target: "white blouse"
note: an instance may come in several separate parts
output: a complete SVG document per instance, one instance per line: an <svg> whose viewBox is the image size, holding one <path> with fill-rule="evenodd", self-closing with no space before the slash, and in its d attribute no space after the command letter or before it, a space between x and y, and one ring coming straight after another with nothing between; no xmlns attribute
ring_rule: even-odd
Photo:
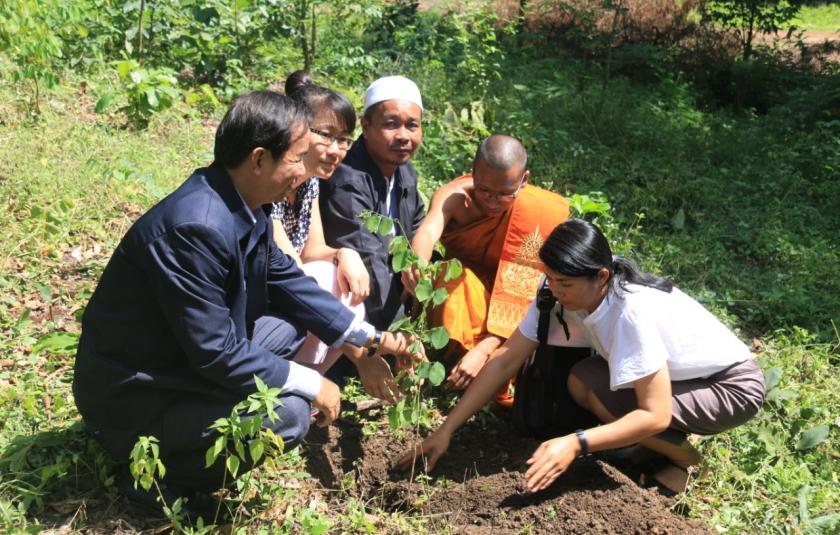
<svg viewBox="0 0 840 535"><path fill-rule="evenodd" d="M578 331L586 338L591 346L606 359L609 365L611 389L632 388L635 381L653 374L667 364L672 382L707 377L735 364L753 358L747 346L712 314L696 301L675 287L669 294L651 287L630 284L625 291L615 292L611 290L592 314L581 311L566 311L564 316L575 343L566 342L562 328L553 312L549 327L549 344L555 345L577 346ZM538 314L534 302L519 328L523 335L535 342Z"/></svg>

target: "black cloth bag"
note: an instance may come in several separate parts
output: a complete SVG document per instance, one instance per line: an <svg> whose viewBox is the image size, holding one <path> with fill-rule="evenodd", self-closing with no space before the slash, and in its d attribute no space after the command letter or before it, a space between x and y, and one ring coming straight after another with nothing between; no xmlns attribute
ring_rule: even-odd
<svg viewBox="0 0 840 535"><path fill-rule="evenodd" d="M539 345L535 352L523 365L517 374L514 399L511 411L511 417L515 430L521 435L542 439L564 435L579 429L583 429L598 425L598 421L590 412L576 404L568 392L567 381L572 365L592 354L591 348L551 346L547 344L549 319L556 300L547 285L543 284L537 293L537 307L539 311L538 334ZM557 315L568 340L569 336L568 328L563 318L563 306Z"/></svg>

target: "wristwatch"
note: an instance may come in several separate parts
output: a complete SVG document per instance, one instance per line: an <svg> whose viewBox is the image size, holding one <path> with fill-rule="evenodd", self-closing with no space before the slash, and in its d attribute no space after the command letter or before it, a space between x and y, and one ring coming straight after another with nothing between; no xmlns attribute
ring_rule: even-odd
<svg viewBox="0 0 840 535"><path fill-rule="evenodd" d="M584 433L584 430L578 428L575 432L581 448L581 452L579 457L585 457L590 455L589 445Z"/></svg>
<svg viewBox="0 0 840 535"><path fill-rule="evenodd" d="M374 336L366 342L364 347L367 349L368 356L372 356L376 353L380 346L382 342L383 336L383 332L378 330L374 330Z"/></svg>

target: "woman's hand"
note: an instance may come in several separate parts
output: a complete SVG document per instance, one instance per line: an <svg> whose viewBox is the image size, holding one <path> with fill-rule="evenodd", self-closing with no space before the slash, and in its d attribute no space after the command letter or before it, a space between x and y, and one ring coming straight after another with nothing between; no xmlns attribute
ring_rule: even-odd
<svg viewBox="0 0 840 535"><path fill-rule="evenodd" d="M424 460L424 471L428 472L432 470L441 456L447 451L450 440L450 434L440 428L426 438L421 444L415 445L397 461L397 467L402 470L406 470L413 466L419 456Z"/></svg>
<svg viewBox="0 0 840 535"><path fill-rule="evenodd" d="M376 398L384 400L389 403L396 403L402 396L402 394L394 381L394 378L389 365L380 355L373 355L369 357L366 355L360 358L356 363L362 385L367 393Z"/></svg>
<svg viewBox="0 0 840 535"><path fill-rule="evenodd" d="M543 490L553 483L568 467L579 454L580 446L576 435L567 435L543 442L527 462L530 467L525 474L527 488L529 492L537 492Z"/></svg>
<svg viewBox="0 0 840 535"><path fill-rule="evenodd" d="M369 296L370 290L370 281L368 272L360 256L356 251L346 248L341 248L336 251L336 255L338 262L337 267L339 288L342 295L351 294L350 305L355 306L361 303Z"/></svg>

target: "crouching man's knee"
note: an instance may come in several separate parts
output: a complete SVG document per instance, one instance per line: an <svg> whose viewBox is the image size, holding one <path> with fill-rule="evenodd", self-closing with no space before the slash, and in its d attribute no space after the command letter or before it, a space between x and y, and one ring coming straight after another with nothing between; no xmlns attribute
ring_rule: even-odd
<svg viewBox="0 0 840 535"><path fill-rule="evenodd" d="M287 395L280 398L282 405L276 408L276 413L280 420L273 422L265 422L265 424L284 440L286 450L301 442L305 437L309 430L311 418L311 405L309 401L297 395Z"/></svg>

